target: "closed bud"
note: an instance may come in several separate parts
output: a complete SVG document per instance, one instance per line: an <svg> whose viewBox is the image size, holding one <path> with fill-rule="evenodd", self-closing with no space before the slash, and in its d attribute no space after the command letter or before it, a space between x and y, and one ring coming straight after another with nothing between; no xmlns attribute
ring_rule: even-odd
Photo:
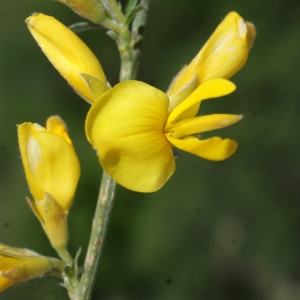
<svg viewBox="0 0 300 300"><path fill-rule="evenodd" d="M7 246L0 244L0 292L4 290L13 285L35 278L47 275L52 273L60 273L63 267L63 263L57 259L42 256L37 253L27 249L19 248L15 248Z"/></svg>
<svg viewBox="0 0 300 300"><path fill-rule="evenodd" d="M18 137L21 156L27 181L34 201L27 200L31 208L40 221L53 247L59 252L66 247L68 238L67 229L67 218L68 212L73 200L80 174L80 165L71 141L68 135L66 126L62 119L57 116L48 118L46 128L39 125L31 123L24 123L18 126Z"/></svg>
<svg viewBox="0 0 300 300"><path fill-rule="evenodd" d="M38 14L34 14L26 19L29 31L33 36L44 53L53 65L79 95L88 102L92 103L97 100L94 95L89 86L81 74L87 74L95 78L98 81L97 88L101 95L107 91L110 87L105 76L101 65L95 55L79 37L67 27L54 18L40 13ZM80 1L83 3L86 1Z"/></svg>

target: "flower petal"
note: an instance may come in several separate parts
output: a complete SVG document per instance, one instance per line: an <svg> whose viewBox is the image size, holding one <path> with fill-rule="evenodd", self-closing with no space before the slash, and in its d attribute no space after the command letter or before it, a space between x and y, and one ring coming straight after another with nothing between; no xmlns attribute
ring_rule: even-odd
<svg viewBox="0 0 300 300"><path fill-rule="evenodd" d="M8 288L14 284L14 281L10 280L5 278L0 275L0 292L1 292Z"/></svg>
<svg viewBox="0 0 300 300"><path fill-rule="evenodd" d="M80 73L84 73L89 74L97 78L105 85L107 83L105 75L99 62L92 52L80 38L67 27L54 18L40 13L38 14L34 14L26 19L26 22L29 30L45 54L53 65L75 90L82 97L89 102L94 102L95 100L93 95L85 81L80 75Z"/></svg>
<svg viewBox="0 0 300 300"><path fill-rule="evenodd" d="M194 117L197 113L199 109L200 101L215 98L227 95L231 93L236 89L235 85L231 82L227 80L223 79L212 79L200 85L193 93L177 106L175 108L170 114L168 119L167 126L168 128L171 124L171 123L185 119Z"/></svg>
<svg viewBox="0 0 300 300"><path fill-rule="evenodd" d="M15 282L2 276L1 275L4 271L5 272L16 265L18 265L14 262L17 260L12 261L15 263L13 264L12 265L11 260L10 258L2 257L0 253L0 293L6 289L15 284ZM6 250L4 245L0 245L0 249L2 249Z"/></svg>
<svg viewBox="0 0 300 300"><path fill-rule="evenodd" d="M68 211L73 199L80 173L80 167L78 159L72 145L67 142L65 138L58 134L49 131L37 124L28 123L24 123L18 126L18 132L19 146L27 180L31 192L37 204L37 206L42 217L44 216L44 210L39 206L39 202L43 202L45 198L45 192L49 193L65 211Z"/></svg>
<svg viewBox="0 0 300 300"><path fill-rule="evenodd" d="M97 151L98 157L102 166L107 173L112 176L115 181L129 189L140 192L153 192L161 188L173 173L175 169L175 166L172 148L162 132L164 126L168 115L168 98L164 93L157 89L142 82L136 81L126 81L118 84L106 93L92 105L86 120L86 134L89 141Z"/></svg>
<svg viewBox="0 0 300 300"><path fill-rule="evenodd" d="M171 112L171 111L183 101L196 89L198 85L197 84L198 79L196 74L194 74L194 75L190 81L185 84L175 95L170 95L169 98L169 108L168 110L170 114ZM177 76L180 76L181 72L180 74L179 73L174 80L176 80Z"/></svg>
<svg viewBox="0 0 300 300"><path fill-rule="evenodd" d="M249 50L253 43L255 35L255 28L253 24L246 22L235 12L230 12L224 19L197 55L191 62L172 83L168 90L167 94L172 102L172 99L192 78L196 73L198 78L198 86L209 79L216 78L223 78L227 79L234 75L245 63L247 59Z"/></svg>
<svg viewBox="0 0 300 300"><path fill-rule="evenodd" d="M57 134L63 137L68 144L72 145L72 142L68 134L67 126L63 120L58 116L52 116L48 118L46 122L46 129L50 132Z"/></svg>
<svg viewBox="0 0 300 300"><path fill-rule="evenodd" d="M209 138L205 140L200 140L196 137L190 136L183 139L178 139L172 138L169 133L166 137L169 141L177 148L196 155L208 160L217 161L225 160L229 157L235 152L237 148L237 144L234 140L226 139L222 139L219 137L215 137Z"/></svg>
<svg viewBox="0 0 300 300"><path fill-rule="evenodd" d="M247 27L247 40L249 51L252 47L256 36L256 30L254 24L250 22L245 22L245 23Z"/></svg>
<svg viewBox="0 0 300 300"><path fill-rule="evenodd" d="M6 256L6 251L4 251L5 255L3 255L0 251L0 267L1 273L8 271L10 269L19 265L22 258L16 257L18 256L13 254L12 252L11 256L9 252L8 253Z"/></svg>
<svg viewBox="0 0 300 300"><path fill-rule="evenodd" d="M191 135L207 131L223 128L231 125L241 120L242 116L241 115L223 114L210 114L212 115L201 116L189 119L185 119L181 121L175 123L168 129L166 127L164 131L171 132L171 137L179 139L185 136Z"/></svg>

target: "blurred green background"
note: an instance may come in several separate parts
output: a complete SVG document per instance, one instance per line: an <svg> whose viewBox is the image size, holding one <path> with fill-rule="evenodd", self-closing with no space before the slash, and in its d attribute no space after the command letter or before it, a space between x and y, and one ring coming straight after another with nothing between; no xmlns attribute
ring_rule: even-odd
<svg viewBox="0 0 300 300"><path fill-rule="evenodd" d="M257 38L247 63L231 80L237 84L237 91L224 99L217 99L203 103L201 113L227 113L244 114L244 120L238 124L216 132L221 136L236 139L240 145L236 154L226 161L217 163L204 160L186 153L179 153L176 173L160 191L152 194L140 194L119 187L93 298L99 300L147 299L168 300L200 299L207 300L300 300L300 153L299 149L300 83L300 6L298 1L280 0L225 1L171 0L151 0L142 59L138 78L165 91L172 78L184 64L191 60L226 14L233 9L257 26ZM83 124L89 105L76 96L68 85L47 60L28 32L23 20L33 12L41 12L54 16L67 25L80 21L80 17L61 4L48 0L0 1L0 101L0 242L18 247L26 247L49 256L55 256L36 219L23 199L30 195L25 179L17 145L16 125L26 121L44 124L48 116L58 114L66 121L82 166L82 175L69 219L70 231L70 251L74 255L79 247L83 248L82 263L86 249L101 176L101 171L95 153L86 141ZM0 293L0 299L67 300L66 291L59 286L57 279L49 278L29 282ZM114 42L107 37L104 30L81 33L80 37L90 46L101 62L111 84L118 83L119 58Z"/></svg>

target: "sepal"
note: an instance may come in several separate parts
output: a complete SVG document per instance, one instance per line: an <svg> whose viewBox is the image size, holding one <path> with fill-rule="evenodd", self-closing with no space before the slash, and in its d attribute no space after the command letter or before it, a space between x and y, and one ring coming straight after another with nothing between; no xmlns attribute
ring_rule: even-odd
<svg viewBox="0 0 300 300"><path fill-rule="evenodd" d="M104 83L94 76L85 73L81 73L80 75L84 80L94 97L95 101L99 99L100 96L106 92L107 92L108 88Z"/></svg>
<svg viewBox="0 0 300 300"><path fill-rule="evenodd" d="M51 195L45 192L46 197L45 198L45 203L44 210L45 208L44 217L45 215L44 224L44 229L50 241L53 248L58 252L63 251L66 249L68 241L67 215L67 214Z"/></svg>
<svg viewBox="0 0 300 300"><path fill-rule="evenodd" d="M28 249L19 248L15 248L3 245L0 245L0 292L6 289L11 286L34 278L38 278L47 275L54 274L58 275L61 271L64 263L59 260L54 258L50 258L42 256L35 252Z"/></svg>
<svg viewBox="0 0 300 300"><path fill-rule="evenodd" d="M31 209L34 214L37 218L41 224L44 229L44 220L39 211L39 210L36 205L35 201L31 200L29 197L25 197L25 199L27 203Z"/></svg>
<svg viewBox="0 0 300 300"><path fill-rule="evenodd" d="M106 17L105 14L104 8L101 2L102 1L94 0L83 0L85 1L79 0L57 0L57 1L62 3L69 7L76 13L82 17L91 21L97 24L101 24Z"/></svg>

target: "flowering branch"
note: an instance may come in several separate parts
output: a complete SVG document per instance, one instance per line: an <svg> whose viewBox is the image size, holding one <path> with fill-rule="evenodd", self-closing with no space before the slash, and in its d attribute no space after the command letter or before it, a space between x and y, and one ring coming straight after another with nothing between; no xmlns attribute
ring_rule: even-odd
<svg viewBox="0 0 300 300"><path fill-rule="evenodd" d="M68 239L67 217L73 200L80 174L80 165L64 121L59 116L53 116L47 119L45 128L37 124L27 122L18 126L18 140L26 177L33 199L27 199L28 204L40 222L51 244L62 260L47 258L27 249L15 248L0 244L0 291L19 283L42 276L51 275L61 276L71 300L90 300L105 239L116 190L116 183L136 192L155 192L165 184L175 171L175 162L172 146L209 160L218 161L226 159L236 151L238 145L234 140L221 138L216 136L205 139L201 138L200 133L229 126L241 120L242 115L223 114L197 115L201 101L226 96L235 90L235 85L227 79L237 72L245 63L254 40L256 31L253 24L245 21L235 12L231 12L227 15L195 58L178 73L165 93L145 83L135 80L141 55L141 47L149 0L129 0L124 14L116 0L58 0L92 23L80 22L68 28L53 17L40 13L36 13L26 19L27 26L37 43L53 65L83 99L92 104L85 122L86 137L96 151L103 170L103 174L82 276L79 282L77 263L80 249L73 260L67 249ZM120 83L111 87L97 58L87 46L73 31L82 31L100 27L105 27L109 36L116 41L121 58Z"/></svg>

